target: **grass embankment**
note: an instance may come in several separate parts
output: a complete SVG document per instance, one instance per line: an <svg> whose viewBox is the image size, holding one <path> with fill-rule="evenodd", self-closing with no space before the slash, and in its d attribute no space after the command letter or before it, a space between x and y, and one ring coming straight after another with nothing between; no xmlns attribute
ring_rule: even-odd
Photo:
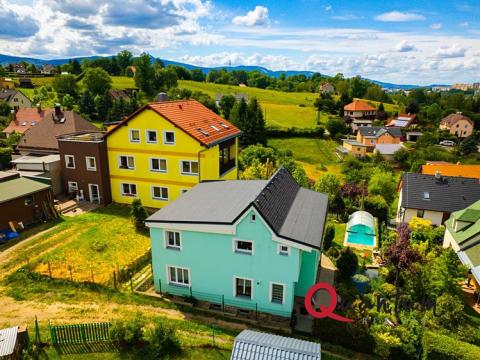
<svg viewBox="0 0 480 360"><path fill-rule="evenodd" d="M315 181L325 172L333 173L340 177L342 177L340 165L340 160L336 154L335 150L338 145L335 141L313 138L288 138L286 139L271 139L268 141L268 145L281 150L290 149L293 153L294 159L303 166L308 176L311 180Z"/></svg>
<svg viewBox="0 0 480 360"><path fill-rule="evenodd" d="M128 206L111 205L107 207L81 216L65 218L58 226L37 237L35 241L19 245L15 256L0 266L1 271L7 271L19 266L26 264L28 259L31 269L41 274L49 275L49 262L52 277L70 279L70 268L74 281L92 281L92 274L96 283L105 283L112 279L113 271L129 264L134 260L149 250L150 242L147 232L140 232L135 229L130 218Z"/></svg>
<svg viewBox="0 0 480 360"><path fill-rule="evenodd" d="M317 111L313 104L319 95L314 93L286 92L246 87L189 81L179 81L179 87L195 91L200 91L205 93L214 98L218 94L231 94L244 93L250 97L256 97L259 101L266 117L266 122L268 127L273 128L284 129L293 127L300 128L313 128L317 127ZM331 115L320 113L320 123L326 122Z"/></svg>

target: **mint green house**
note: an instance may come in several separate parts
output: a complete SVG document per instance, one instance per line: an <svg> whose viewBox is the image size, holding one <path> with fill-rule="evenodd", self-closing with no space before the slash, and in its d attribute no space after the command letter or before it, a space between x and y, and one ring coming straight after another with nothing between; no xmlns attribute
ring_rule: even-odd
<svg viewBox="0 0 480 360"><path fill-rule="evenodd" d="M325 220L327 215L327 195L301 188L287 171L282 168L269 180L242 181L238 180L206 182L196 186L171 203L148 218L145 222L150 229L154 283L157 292L193 297L211 304L211 307L237 309L290 317L296 298L303 298L307 291L316 281L320 258Z"/></svg>

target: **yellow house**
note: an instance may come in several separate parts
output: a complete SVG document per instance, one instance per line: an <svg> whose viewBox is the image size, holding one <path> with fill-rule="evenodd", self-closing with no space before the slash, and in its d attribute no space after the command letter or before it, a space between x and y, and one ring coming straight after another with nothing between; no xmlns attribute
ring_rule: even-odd
<svg viewBox="0 0 480 360"><path fill-rule="evenodd" d="M367 152L367 145L361 143L356 140L352 139L343 139L343 144L342 149L339 150L343 153L349 153L354 156L359 158L363 158L366 156Z"/></svg>
<svg viewBox="0 0 480 360"><path fill-rule="evenodd" d="M195 100L171 101L149 104L141 108L109 130L107 134L107 143L112 199L116 203L131 203L135 197L139 197L145 207L161 208L197 184L202 181L223 179L228 180L237 179L238 137L242 134L240 130Z"/></svg>

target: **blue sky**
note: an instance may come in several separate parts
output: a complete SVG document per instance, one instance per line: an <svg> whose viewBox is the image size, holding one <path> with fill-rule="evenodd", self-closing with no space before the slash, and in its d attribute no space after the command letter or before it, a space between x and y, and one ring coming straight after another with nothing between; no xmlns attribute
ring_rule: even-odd
<svg viewBox="0 0 480 360"><path fill-rule="evenodd" d="M290 1L256 1L150 0L0 0L0 52L15 55L22 55L46 58L112 54L126 48L137 54L144 51L163 58L205 66L242 65L258 65L277 70L293 69L317 71L331 75L341 72L348 76L359 75L383 81L420 84L466 82L480 81L480 7L477 0L458 1L448 0L399 1L355 0L336 1L312 0Z"/></svg>

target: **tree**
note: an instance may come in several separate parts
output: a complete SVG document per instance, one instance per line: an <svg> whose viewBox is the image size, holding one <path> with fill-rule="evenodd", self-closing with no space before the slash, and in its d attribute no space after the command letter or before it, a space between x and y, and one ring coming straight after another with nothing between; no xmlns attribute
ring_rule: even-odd
<svg viewBox="0 0 480 360"><path fill-rule="evenodd" d="M0 102L0 116L6 116L10 115L11 110L12 110L10 106L7 102L1 101Z"/></svg>
<svg viewBox="0 0 480 360"><path fill-rule="evenodd" d="M90 92L90 91L86 90L82 95L82 96L79 103L80 109L80 113L89 115L90 116L94 114L96 110L96 108L94 98Z"/></svg>
<svg viewBox="0 0 480 360"><path fill-rule="evenodd" d="M230 118L233 124L240 128L242 130L243 134L240 140L242 146L245 146L259 144L266 145L267 140L266 135L265 122L261 108L256 98L251 98L248 104L242 99L234 105L231 111Z"/></svg>
<svg viewBox="0 0 480 360"><path fill-rule="evenodd" d="M406 223L400 223L397 227L397 240L386 250L385 255L387 265L392 265L395 269L395 280L394 284L397 289L401 271L408 269L416 262L420 260L421 258L417 251L413 250L410 246L409 238L410 236L410 229Z"/></svg>
<svg viewBox="0 0 480 360"><path fill-rule="evenodd" d="M381 195L388 203L392 203L394 199L395 195L396 187L396 182L395 177L393 173L379 170L376 170L372 175L369 182L368 189L369 193L375 195Z"/></svg>
<svg viewBox="0 0 480 360"><path fill-rule="evenodd" d="M341 251L340 255L336 263L339 273L339 278L344 281L350 279L356 272L358 268L358 259L356 254L348 247Z"/></svg>
<svg viewBox="0 0 480 360"><path fill-rule="evenodd" d="M94 99L97 116L98 119L103 122L107 120L108 113L110 110L112 104L110 96L107 93L103 95L96 95Z"/></svg>
<svg viewBox="0 0 480 360"><path fill-rule="evenodd" d="M81 65L77 59L73 59L71 63L71 73L74 74L80 74L82 71Z"/></svg>
<svg viewBox="0 0 480 360"><path fill-rule="evenodd" d="M442 109L438 103L434 103L427 107L426 111L427 119L432 122L437 122L441 119L442 115Z"/></svg>
<svg viewBox="0 0 480 360"><path fill-rule="evenodd" d="M331 246L335 237L335 228L333 224L329 223L328 223L325 230L323 245L323 251L327 251Z"/></svg>
<svg viewBox="0 0 480 360"><path fill-rule="evenodd" d="M388 204L384 198L380 195L371 195L364 198L363 203L364 209L378 219L380 223L388 221L388 212L389 208Z"/></svg>
<svg viewBox="0 0 480 360"><path fill-rule="evenodd" d="M219 106L221 110L224 117L228 120L230 117L230 113L236 101L235 97L231 95L223 95L219 103Z"/></svg>
<svg viewBox="0 0 480 360"><path fill-rule="evenodd" d="M339 194L340 188L340 182L337 176L333 174L328 173L324 173L316 182L314 186L315 191L325 193L329 196L329 201L332 201L335 196Z"/></svg>
<svg viewBox="0 0 480 360"><path fill-rule="evenodd" d="M479 142L477 137L475 135L471 135L465 139L460 143L459 147L459 151L461 155L467 155L472 153L476 153L478 151L477 148Z"/></svg>
<svg viewBox="0 0 480 360"><path fill-rule="evenodd" d="M154 86L155 72L153 67L151 63L151 59L150 55L146 53L142 53L135 61L136 68L135 77L135 82L137 87L145 93L150 95L154 93Z"/></svg>
<svg viewBox="0 0 480 360"><path fill-rule="evenodd" d="M69 94L74 97L77 97L78 91L78 86L75 77L72 75L56 75L52 83L52 86L61 99L65 94Z"/></svg>
<svg viewBox="0 0 480 360"><path fill-rule="evenodd" d="M155 70L154 87L155 90L162 90L167 91L171 88L177 87L178 77L176 72L172 67L162 68L157 67Z"/></svg>
<svg viewBox="0 0 480 360"><path fill-rule="evenodd" d="M68 110L72 110L74 105L74 99L71 95L67 94L65 94L62 99L62 105Z"/></svg>
<svg viewBox="0 0 480 360"><path fill-rule="evenodd" d="M135 198L132 203L131 211L131 215L133 219L135 225L137 229L144 229L145 225L144 222L148 215L139 198Z"/></svg>
<svg viewBox="0 0 480 360"><path fill-rule="evenodd" d="M192 75L192 80L198 82L203 82L206 80L206 76L205 75L201 69L194 69L191 71Z"/></svg>
<svg viewBox="0 0 480 360"><path fill-rule="evenodd" d="M96 95L104 94L106 92L111 89L112 81L108 73L103 69L98 67L96 68L88 68L83 79L83 83L88 90L95 96Z"/></svg>
<svg viewBox="0 0 480 360"><path fill-rule="evenodd" d="M133 56L131 52L127 50L122 50L117 54L116 59L117 57L117 62L122 74L125 74L126 68L132 64L132 62Z"/></svg>
<svg viewBox="0 0 480 360"><path fill-rule="evenodd" d="M277 155L274 149L269 147L265 147L260 145L250 145L242 150L239 155L239 162L240 170L244 170L249 166L253 165L254 161L258 160L260 163L264 164L269 160L275 162L277 161Z"/></svg>
<svg viewBox="0 0 480 360"><path fill-rule="evenodd" d="M407 106L406 108L406 112L409 114L417 114L419 111L419 107L418 103L414 102L410 102Z"/></svg>
<svg viewBox="0 0 480 360"><path fill-rule="evenodd" d="M341 119L335 118L331 118L327 121L326 125L326 129L329 131L331 138L336 138L340 135L346 134L347 132L347 127L345 121Z"/></svg>

